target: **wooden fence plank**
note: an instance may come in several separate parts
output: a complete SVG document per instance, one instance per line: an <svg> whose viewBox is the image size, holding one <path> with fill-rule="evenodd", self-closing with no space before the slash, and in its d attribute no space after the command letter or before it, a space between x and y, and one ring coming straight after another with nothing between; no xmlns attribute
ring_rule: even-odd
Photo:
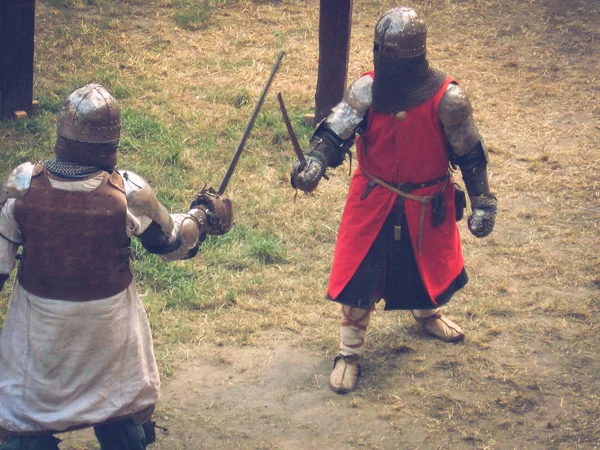
<svg viewBox="0 0 600 450"><path fill-rule="evenodd" d="M320 0L319 38L319 60L317 85L315 99L316 103L315 112L315 124L328 115L332 107L336 105L343 97L347 77L353 0Z"/></svg>
<svg viewBox="0 0 600 450"><path fill-rule="evenodd" d="M12 117L16 111L24 111L30 114L32 109L33 93L34 32L35 12L35 0L0 0L0 117Z"/></svg>

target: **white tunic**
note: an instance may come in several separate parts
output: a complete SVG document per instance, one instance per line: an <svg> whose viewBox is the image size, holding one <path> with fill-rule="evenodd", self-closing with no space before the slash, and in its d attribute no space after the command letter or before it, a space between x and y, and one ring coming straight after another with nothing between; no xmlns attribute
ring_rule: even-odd
<svg viewBox="0 0 600 450"><path fill-rule="evenodd" d="M47 299L30 294L15 281L5 322L0 337L0 428L14 432L60 431L70 428L96 424L111 418L134 414L157 403L160 384L153 348L149 320L136 290L135 279L126 290L109 298L84 302L76 302ZM22 235L14 215L15 199L8 199L0 213L0 274L8 274L15 267L18 244L22 243ZM87 191L95 189L102 182L103 174L87 180L63 182L50 179L53 188ZM137 217L128 210L126 225L128 236L141 234L152 222L147 216Z"/></svg>

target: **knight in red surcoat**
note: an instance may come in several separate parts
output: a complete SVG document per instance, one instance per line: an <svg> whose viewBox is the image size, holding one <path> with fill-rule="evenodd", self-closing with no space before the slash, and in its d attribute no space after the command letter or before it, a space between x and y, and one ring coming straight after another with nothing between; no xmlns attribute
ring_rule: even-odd
<svg viewBox="0 0 600 450"><path fill-rule="evenodd" d="M417 12L409 7L392 8L376 23L374 43L374 71L363 74L348 89L343 99L319 125L311 138L305 164L296 161L291 176L292 186L305 192L313 192L328 168L340 166L355 141L359 166L353 175L339 230L328 288L328 298L342 304L341 344L330 379L331 389L342 394L353 390L360 373L369 318L377 301L384 299L386 310L410 310L419 324L432 335L446 342L459 342L465 337L459 326L441 313L440 309L467 281L457 221L461 220L467 197L456 185L452 175L455 168L460 168L473 211L467 221L470 232L477 237L485 237L493 230L497 209L497 198L490 192L487 172L488 156L473 118L471 103L463 88L451 77L431 67L426 57L426 26Z"/></svg>

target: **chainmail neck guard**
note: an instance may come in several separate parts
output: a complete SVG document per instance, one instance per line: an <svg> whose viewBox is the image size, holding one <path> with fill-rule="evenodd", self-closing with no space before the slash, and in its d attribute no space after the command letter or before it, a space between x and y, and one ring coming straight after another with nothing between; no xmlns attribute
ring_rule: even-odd
<svg viewBox="0 0 600 450"><path fill-rule="evenodd" d="M103 170L101 167L89 165L84 165L74 162L65 160L58 157L50 160L43 161L43 163L46 168L52 175L67 179L81 179L86 178L93 174Z"/></svg>
<svg viewBox="0 0 600 450"><path fill-rule="evenodd" d="M372 90L373 96L373 107L376 112L387 114L405 111L420 105L434 96L439 90L447 78L446 74L436 69L430 68L427 60L424 55L412 58L403 58L391 55L383 55L375 52L374 59L375 72Z"/></svg>

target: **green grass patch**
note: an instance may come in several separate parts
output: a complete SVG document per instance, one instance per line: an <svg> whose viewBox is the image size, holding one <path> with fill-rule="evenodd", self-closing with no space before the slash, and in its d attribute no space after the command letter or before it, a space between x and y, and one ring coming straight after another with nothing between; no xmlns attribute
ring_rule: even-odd
<svg viewBox="0 0 600 450"><path fill-rule="evenodd" d="M134 259L133 268L141 291L150 291L158 295L165 303L166 307L187 310L200 308L203 299L198 288L200 282L197 272L193 270L193 265L189 262L173 262L167 263L163 261L156 255L147 252L142 246L139 240L133 239L132 244Z"/></svg>
<svg viewBox="0 0 600 450"><path fill-rule="evenodd" d="M149 113L125 107L122 111L122 126L120 146L119 167L131 170L141 175L159 194L159 199L168 209L181 207L191 200L182 198L181 193L189 189L188 178L182 156L185 138L182 130L177 126L163 123Z"/></svg>
<svg viewBox="0 0 600 450"><path fill-rule="evenodd" d="M287 251L282 242L276 237L258 229L250 228L241 224L236 224L230 232L223 236L209 236L201 248L205 263L209 265L224 265L234 270L243 270L255 264L269 265L286 263L287 257Z"/></svg>
<svg viewBox="0 0 600 450"><path fill-rule="evenodd" d="M60 9L69 9L87 6L101 6L109 3L109 1L117 2L119 0L49 0L45 3L49 6Z"/></svg>
<svg viewBox="0 0 600 450"><path fill-rule="evenodd" d="M281 243L269 236L259 236L250 243L248 250L249 256L266 265L273 264L278 264L285 263L287 254Z"/></svg>
<svg viewBox="0 0 600 450"><path fill-rule="evenodd" d="M179 0L173 3L176 9L174 16L174 22L180 27L187 30L194 31L202 29L206 27L214 8L209 2L205 0L200 2L187 1L183 0Z"/></svg>
<svg viewBox="0 0 600 450"><path fill-rule="evenodd" d="M45 114L43 111L39 116L25 120L16 121L10 120L0 121L0 142L2 142L2 147L0 153L1 180L2 180L17 166L22 163L29 161L35 161L47 159L53 157L53 145L55 133L56 119L55 115Z"/></svg>
<svg viewBox="0 0 600 450"><path fill-rule="evenodd" d="M233 288L226 280L230 272L238 272L248 270L262 265L283 264L287 262L287 252L282 242L277 238L264 232L241 225L237 225L225 236L209 236L200 248L202 265L210 269L204 273L195 268L193 261L173 262L165 263L158 256L146 252L138 240L134 239L132 244L134 252L134 269L141 292L150 292L160 297L159 303L164 303L166 309L195 310L214 303L215 291L219 289L224 291L222 298L225 303L235 303L236 290L251 291L263 290L261 277L252 277L243 285Z"/></svg>
<svg viewBox="0 0 600 450"><path fill-rule="evenodd" d="M82 5L82 1L80 0L49 0L48 3L51 6L57 8L63 8L65 9L78 7Z"/></svg>

